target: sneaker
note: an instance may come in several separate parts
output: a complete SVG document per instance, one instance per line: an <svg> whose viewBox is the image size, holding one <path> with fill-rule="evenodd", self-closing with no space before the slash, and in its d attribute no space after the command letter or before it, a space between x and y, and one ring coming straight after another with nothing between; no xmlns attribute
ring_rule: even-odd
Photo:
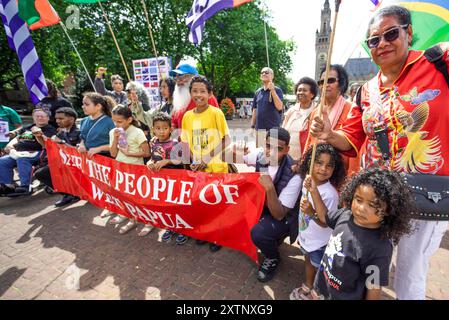
<svg viewBox="0 0 449 320"><path fill-rule="evenodd" d="M179 233L176 239L176 244L178 245L182 245L186 243L187 242L189 238L187 236L180 234Z"/></svg>
<svg viewBox="0 0 449 320"><path fill-rule="evenodd" d="M222 246L212 243L210 243L209 246L209 248L211 252L215 252L219 251L222 247Z"/></svg>
<svg viewBox="0 0 449 320"><path fill-rule="evenodd" d="M175 233L173 231L167 230L167 232L166 230L162 236L162 241L165 242L170 242Z"/></svg>
<svg viewBox="0 0 449 320"><path fill-rule="evenodd" d="M276 270L280 262L280 259L271 259L265 258L262 264L259 268L257 275L257 279L261 282L266 282L271 280L274 276Z"/></svg>

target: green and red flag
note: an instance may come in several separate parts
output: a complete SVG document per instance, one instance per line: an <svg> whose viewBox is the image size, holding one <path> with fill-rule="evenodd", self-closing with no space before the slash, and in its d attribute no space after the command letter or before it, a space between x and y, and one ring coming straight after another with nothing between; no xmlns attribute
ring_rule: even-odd
<svg viewBox="0 0 449 320"><path fill-rule="evenodd" d="M19 17L27 23L28 27L32 30L53 25L58 24L61 20L57 13L51 5L48 0L18 0Z"/></svg>

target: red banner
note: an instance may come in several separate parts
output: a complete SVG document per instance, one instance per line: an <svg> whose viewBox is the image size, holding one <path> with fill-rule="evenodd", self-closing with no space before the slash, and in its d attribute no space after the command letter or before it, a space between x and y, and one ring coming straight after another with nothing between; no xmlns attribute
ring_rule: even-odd
<svg viewBox="0 0 449 320"><path fill-rule="evenodd" d="M130 165L97 155L91 158L79 153L75 148L55 143L47 139L46 146L53 185L56 191L71 194L88 201L94 205L159 228L168 229L194 238L211 242L241 251L257 262L257 250L250 237L250 230L259 220L265 198L265 191L258 182L260 173L228 174L213 174L183 170L162 170L158 173L154 173L142 165Z"/></svg>

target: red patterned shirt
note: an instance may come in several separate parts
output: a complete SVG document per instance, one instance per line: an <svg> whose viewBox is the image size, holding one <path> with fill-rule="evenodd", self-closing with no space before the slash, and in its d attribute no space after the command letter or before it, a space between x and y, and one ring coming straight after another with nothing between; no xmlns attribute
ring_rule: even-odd
<svg viewBox="0 0 449 320"><path fill-rule="evenodd" d="M387 167L399 172L416 172L443 175L449 175L449 88L442 73L437 70L434 64L427 60L423 51L410 51L407 61L397 80L391 88L381 87L380 73L362 87L361 96L361 106L354 105L342 129L347 139L354 148L346 153L354 155L362 146L367 139L366 151L362 157L365 168L373 166ZM390 160L383 160L373 130L378 127L386 128L389 142ZM443 57L449 70L449 54L447 49Z"/></svg>

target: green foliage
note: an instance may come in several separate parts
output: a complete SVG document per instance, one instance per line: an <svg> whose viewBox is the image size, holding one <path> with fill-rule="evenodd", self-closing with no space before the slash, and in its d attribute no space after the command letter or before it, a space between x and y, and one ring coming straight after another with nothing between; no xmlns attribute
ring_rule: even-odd
<svg viewBox="0 0 449 320"><path fill-rule="evenodd" d="M211 80L214 86L214 93L219 97L253 94L260 85L259 70L266 65L264 26L265 15L260 7L259 1L252 2L235 9L220 12L206 22L205 34L202 44L196 47L188 41L188 29L184 22L193 0L145 0L152 26L154 38L159 56L170 56L174 67L184 58L191 57L199 61L198 70ZM126 78L124 68L100 8L97 4L77 6L80 10L80 29L71 29L69 33L76 45L91 75L93 77L98 66L108 67L108 75L119 74ZM103 5L114 30L132 79L132 60L154 56L149 36L148 28L140 0L119 0ZM78 82L76 95L80 97L81 91L92 90L82 67L70 43L59 25L32 31L32 36L43 67L45 76L60 85L66 73L73 72ZM292 64L290 54L294 49L293 42L280 40L274 28L268 26L268 35L270 58L270 66L275 72L275 83L287 92L291 84L285 75L291 70ZM16 78L22 75L15 52L9 49L3 27L0 27L0 88L12 87ZM70 15L65 12L69 4L54 1L52 4L64 23Z"/></svg>

